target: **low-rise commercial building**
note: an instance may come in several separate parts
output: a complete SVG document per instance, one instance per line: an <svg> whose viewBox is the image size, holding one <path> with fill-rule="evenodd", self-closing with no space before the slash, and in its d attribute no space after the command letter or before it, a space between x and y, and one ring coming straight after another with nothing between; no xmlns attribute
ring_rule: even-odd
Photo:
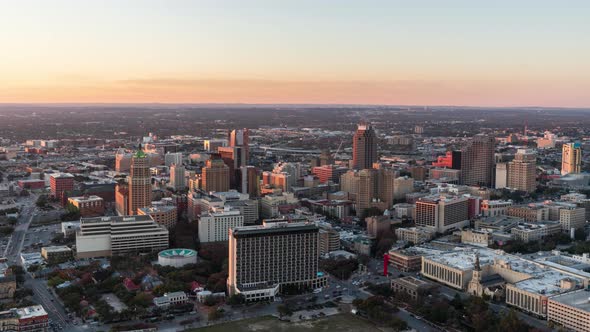
<svg viewBox="0 0 590 332"><path fill-rule="evenodd" d="M42 256L48 264L58 264L67 261L71 260L73 257L73 253L72 249L66 246L51 246L47 247L41 247L41 254Z"/></svg>
<svg viewBox="0 0 590 332"><path fill-rule="evenodd" d="M422 227L412 227L408 228L396 228L395 232L397 239L408 243L419 244L423 243L430 240L434 238L435 232L428 228Z"/></svg>
<svg viewBox="0 0 590 332"><path fill-rule="evenodd" d="M412 301L416 301L420 298L424 297L429 291L438 287L436 284L410 276L400 278L392 279L390 285L392 290L397 293L402 293L407 295Z"/></svg>
<svg viewBox="0 0 590 332"><path fill-rule="evenodd" d="M80 228L76 234L76 243L77 257L82 258L103 257L117 255L122 255L141 252L149 252L160 251L168 248L169 244L169 232L165 227L157 224L150 216L144 215L138 215L134 216L127 216L87 218L80 219Z"/></svg>
<svg viewBox="0 0 590 332"><path fill-rule="evenodd" d="M483 246L487 247L489 245L493 243L492 233L487 231L478 230L474 230L468 229L470 230L465 230L461 231L461 242L470 244L475 245Z"/></svg>
<svg viewBox="0 0 590 332"><path fill-rule="evenodd" d="M95 195L91 195L91 196L71 197L68 198L68 202L77 208L78 208L81 217L95 217L104 215L105 206L104 205L104 200L100 197Z"/></svg>
<svg viewBox="0 0 590 332"><path fill-rule="evenodd" d="M319 223L319 254L322 256L327 254L330 252L335 251L340 249L340 237L339 232L333 229L330 224L324 223Z"/></svg>
<svg viewBox="0 0 590 332"><path fill-rule="evenodd" d="M570 232L571 229L581 229L585 227L586 221L586 212L585 208L563 208L559 210L559 221L561 224L563 232Z"/></svg>
<svg viewBox="0 0 590 332"><path fill-rule="evenodd" d="M153 205L155 206L140 208L138 210L138 215L148 215L158 224L164 226L167 230L175 227L178 218L177 215L177 209L175 206L167 205Z"/></svg>
<svg viewBox="0 0 590 332"><path fill-rule="evenodd" d="M188 298L185 292L181 291L176 292L166 293L160 297L155 297L153 300L154 305L159 308L164 309L178 305L183 304L188 302Z"/></svg>
<svg viewBox="0 0 590 332"><path fill-rule="evenodd" d="M558 234L562 232L562 226L559 222L545 221L547 222L527 223L520 223L515 227L511 229L511 236L515 239L520 240L524 242L536 241L550 235Z"/></svg>
<svg viewBox="0 0 590 332"><path fill-rule="evenodd" d="M524 205L514 206L508 207L507 212L508 216L518 217L523 219L528 222L546 221L549 220L549 208L541 204L530 204L528 205Z"/></svg>
<svg viewBox="0 0 590 332"><path fill-rule="evenodd" d="M41 305L32 306L21 308L15 308L0 312L0 331L17 331L40 332L49 332L49 318L47 313Z"/></svg>
<svg viewBox="0 0 590 332"><path fill-rule="evenodd" d="M547 317L548 321L555 323L569 330L581 332L590 332L590 304L588 291L582 290L571 292L551 297L548 300L548 304Z"/></svg>
<svg viewBox="0 0 590 332"><path fill-rule="evenodd" d="M509 207L513 205L512 199L507 201L501 200L483 200L481 203L481 212L482 216L487 217L493 217L506 214Z"/></svg>

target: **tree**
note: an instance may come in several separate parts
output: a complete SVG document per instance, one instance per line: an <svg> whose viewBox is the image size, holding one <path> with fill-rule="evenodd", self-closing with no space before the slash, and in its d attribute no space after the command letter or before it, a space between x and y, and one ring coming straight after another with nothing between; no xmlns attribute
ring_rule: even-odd
<svg viewBox="0 0 590 332"><path fill-rule="evenodd" d="M234 306L239 305L245 303L245 296L242 294L234 294L229 297L226 302L227 302L227 304Z"/></svg>
<svg viewBox="0 0 590 332"><path fill-rule="evenodd" d="M79 220L80 218L80 211L76 206L71 203L67 203L65 207L65 213L61 215L61 220L64 221L70 221Z"/></svg>
<svg viewBox="0 0 590 332"><path fill-rule="evenodd" d="M395 331L403 331L408 329L408 327L407 323L403 320L399 318L395 317L393 317L388 321L387 326L391 328Z"/></svg>
<svg viewBox="0 0 590 332"><path fill-rule="evenodd" d="M36 203L37 207L42 208L46 207L48 202L47 197L46 195L40 195L37 200Z"/></svg>
<svg viewBox="0 0 590 332"><path fill-rule="evenodd" d="M138 294L132 299L130 303L134 306L142 307L144 308L149 307L152 303L153 298L150 294L141 292L143 293Z"/></svg>
<svg viewBox="0 0 590 332"><path fill-rule="evenodd" d="M210 321L214 321L222 318L223 316L223 311L219 310L211 310L208 315L208 320Z"/></svg>
<svg viewBox="0 0 590 332"><path fill-rule="evenodd" d="M285 305L284 304L280 304L282 305L277 306L277 310L280 316L280 317L287 316L291 316L293 313L291 309Z"/></svg>
<svg viewBox="0 0 590 332"><path fill-rule="evenodd" d="M577 230L576 228L574 235L574 239L577 241L585 241L586 239L586 234L584 229L582 228L578 228Z"/></svg>
<svg viewBox="0 0 590 332"><path fill-rule="evenodd" d="M525 332L529 332L530 328L526 323L519 319L515 311L511 309L508 314L502 316L499 323L498 331Z"/></svg>

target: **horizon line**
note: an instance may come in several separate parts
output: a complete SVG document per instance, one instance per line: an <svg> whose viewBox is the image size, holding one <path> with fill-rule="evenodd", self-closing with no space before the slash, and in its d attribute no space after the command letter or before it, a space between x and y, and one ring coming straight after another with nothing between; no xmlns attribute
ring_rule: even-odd
<svg viewBox="0 0 590 332"><path fill-rule="evenodd" d="M409 108L413 107L428 108L474 108L497 109L535 109L558 109L581 110L590 110L590 105L581 107L553 106L538 106L534 105L520 106L512 105L500 106L462 105L457 105L399 104L379 104L368 103L364 104L314 103L241 103L237 102L229 103L218 102L212 103L207 103L189 102L187 103L179 102L89 102L0 102L0 107L7 106L106 106L139 106L143 105L150 106L219 106L241 106L246 107L250 106L263 107L279 107L284 106L311 107L315 107L319 106L324 107L405 107Z"/></svg>

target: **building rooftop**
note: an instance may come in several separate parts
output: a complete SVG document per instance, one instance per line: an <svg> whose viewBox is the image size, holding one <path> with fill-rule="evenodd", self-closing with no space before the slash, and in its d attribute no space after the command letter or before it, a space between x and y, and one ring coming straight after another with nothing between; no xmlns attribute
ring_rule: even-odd
<svg viewBox="0 0 590 332"><path fill-rule="evenodd" d="M319 231L319 228L313 223L302 222L292 223L288 223L274 223L263 225L249 226L237 227L233 229L233 237L239 236L252 235L264 234L281 233L286 233L298 231Z"/></svg>
<svg viewBox="0 0 590 332"><path fill-rule="evenodd" d="M146 214L152 213L167 212L171 211L176 209L176 207L171 205L153 205L155 206L140 208L139 210Z"/></svg>
<svg viewBox="0 0 590 332"><path fill-rule="evenodd" d="M60 246L53 246L43 247L41 248L48 252L56 252L71 251L71 248L68 247L64 245Z"/></svg>
<svg viewBox="0 0 590 332"><path fill-rule="evenodd" d="M551 226L561 225L559 221L539 221L541 222L529 223L519 223L512 229L518 229L522 231L532 231L544 228Z"/></svg>
<svg viewBox="0 0 590 332"><path fill-rule="evenodd" d="M20 319L25 319L44 316L47 316L47 313L43 307L43 306L39 305L36 305L32 306L21 308L16 309L17 315L18 315Z"/></svg>
<svg viewBox="0 0 590 332"><path fill-rule="evenodd" d="M560 280L569 279L577 285L581 285L581 280L566 275L556 271L548 271L537 275L536 275L531 278L515 283L515 286L520 289L533 293L541 294L549 296L566 292L572 289L561 289Z"/></svg>
<svg viewBox="0 0 590 332"><path fill-rule="evenodd" d="M99 223L117 223L126 222L149 221L153 221L152 217L148 215L136 215L132 216L108 216L88 218L80 218L80 224L82 225L86 224Z"/></svg>
<svg viewBox="0 0 590 332"><path fill-rule="evenodd" d="M583 290L579 290L577 291L571 292L551 297L550 300L553 301L558 302L562 304L567 305L586 312L590 312L590 292Z"/></svg>
<svg viewBox="0 0 590 332"><path fill-rule="evenodd" d="M88 196L70 197L68 199L73 201L80 202L100 201L103 201L103 198L100 197L95 195L92 195Z"/></svg>
<svg viewBox="0 0 590 332"><path fill-rule="evenodd" d="M396 283L403 284L409 287L414 288L432 287L436 286L436 285L430 282L423 280L411 276L408 276L404 277L398 278L390 280L392 283Z"/></svg>
<svg viewBox="0 0 590 332"><path fill-rule="evenodd" d="M67 173L52 173L50 176L54 178L74 178L74 175Z"/></svg>

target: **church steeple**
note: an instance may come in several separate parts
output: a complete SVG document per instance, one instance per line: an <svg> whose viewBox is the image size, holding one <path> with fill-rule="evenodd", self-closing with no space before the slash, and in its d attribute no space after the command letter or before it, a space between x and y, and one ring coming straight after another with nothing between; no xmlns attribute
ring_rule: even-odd
<svg viewBox="0 0 590 332"><path fill-rule="evenodd" d="M477 252L476 255L475 260L474 267L476 271L481 271L480 261L479 259L479 255Z"/></svg>

